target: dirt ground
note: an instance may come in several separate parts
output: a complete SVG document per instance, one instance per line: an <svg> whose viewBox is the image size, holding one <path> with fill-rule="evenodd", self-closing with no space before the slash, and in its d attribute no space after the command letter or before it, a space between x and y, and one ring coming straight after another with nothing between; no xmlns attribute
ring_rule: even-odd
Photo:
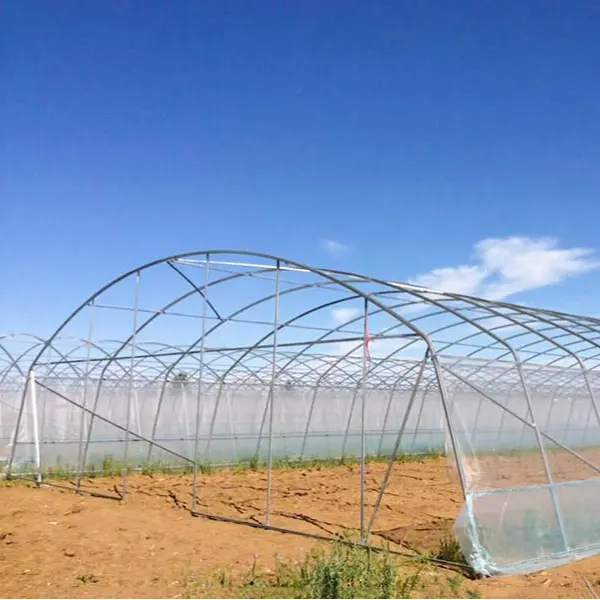
<svg viewBox="0 0 600 600"><path fill-rule="evenodd" d="M233 574L247 572L255 561L259 569L272 569L277 553L284 561L299 560L316 543L313 539L191 516L191 475L130 475L127 499L119 501L74 494L68 481L59 482L62 487L37 488L31 484L15 482L0 484L0 596L18 598L150 597L183 598L186 578L208 576L221 569ZM446 459L430 459L396 464L372 530L381 537L402 542L404 549L432 550L449 530L463 503L457 483L449 474ZM284 469L273 471L271 525L319 534L326 534L359 528L359 470L357 465L307 469ZM582 578L600 586L600 556L548 571L520 577L503 577L467 583L484 597L511 598L566 598L591 597ZM232 471L200 475L197 510L255 522L264 521L267 475L259 471ZM366 506L372 509L386 465L368 464ZM122 481L117 478L86 479L84 489L116 496Z"/></svg>

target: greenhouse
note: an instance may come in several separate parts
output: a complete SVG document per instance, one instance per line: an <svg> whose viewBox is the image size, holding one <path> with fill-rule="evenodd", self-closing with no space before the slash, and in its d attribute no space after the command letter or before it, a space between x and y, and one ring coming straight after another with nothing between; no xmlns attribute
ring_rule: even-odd
<svg viewBox="0 0 600 600"><path fill-rule="evenodd" d="M101 288L73 311L47 340L30 335L0 336L0 456L6 476L31 478L41 484L54 471L69 473L79 491L85 490L89 474L117 468L123 479L115 497L127 494L128 472L157 468L188 470L192 475L191 512L236 522L244 520L234 514L210 515L201 505L203 478L208 469L255 465L264 471L264 505L252 525L279 528L273 506L281 463L315 464L334 459L356 466L356 527L362 543L369 543L391 482L403 457L443 455L462 496L454 530L465 558L476 572L485 575L534 571L600 552L600 504L594 499L600 491L600 380L600 320L437 291L353 273L313 268L287 259L248 252L217 250L172 256L133 269ZM374 461L381 465L375 488L368 467Z"/></svg>

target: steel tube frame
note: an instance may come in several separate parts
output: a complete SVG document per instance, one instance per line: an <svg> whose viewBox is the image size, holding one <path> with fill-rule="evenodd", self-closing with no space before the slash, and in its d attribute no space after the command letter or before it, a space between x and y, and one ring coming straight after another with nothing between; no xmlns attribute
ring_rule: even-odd
<svg viewBox="0 0 600 600"><path fill-rule="evenodd" d="M198 384L196 403L196 411L194 435L193 456L193 479L192 502L192 510L196 509L198 489L198 459L199 437L201 418L201 410L202 392L204 368L204 353L206 333L205 326L206 320L202 318L202 326L200 346L200 366L197 386ZM204 272L204 288L201 296L203 300L202 307L202 313L205 317L209 305L208 298L209 274L209 255L207 252L207 259ZM161 399L164 392L164 387L161 393ZM153 428L153 439L156 431ZM217 405L215 405L215 414L217 410Z"/></svg>
<svg viewBox="0 0 600 600"><path fill-rule="evenodd" d="M368 340L369 331L368 326L368 298L365 298L363 315L364 325L364 338L362 350L362 366L361 389L360 446L360 538L362 544L366 544L365 517L365 489L366 467L366 445L365 428L367 391L367 382L370 358L369 359Z"/></svg>
<svg viewBox="0 0 600 600"><path fill-rule="evenodd" d="M392 469L398 453L405 430L419 387L425 368L428 358L429 350L424 355L419 372L402 421L396 439L377 497L367 525L366 536L370 535L371 531L391 474Z"/></svg>
<svg viewBox="0 0 600 600"><path fill-rule="evenodd" d="M273 428L274 408L275 382L277 366L277 348L279 325L279 284L280 262L277 260L277 266L275 286L274 312L273 327L273 340L272 363L271 379L268 404L269 408L268 442L267 467L266 515L265 520L265 525L270 525L271 503L273 460Z"/></svg>
<svg viewBox="0 0 600 600"><path fill-rule="evenodd" d="M36 476L36 482L41 485L42 477L42 469L40 443L37 398L37 391L35 383L35 369L30 369L30 378L31 382L30 391L31 406L32 422L33 426L32 430L34 439L35 455L35 463L37 471Z"/></svg>
<svg viewBox="0 0 600 600"><path fill-rule="evenodd" d="M127 496L127 475L129 467L129 448L131 432L131 418L132 396L134 385L133 372L133 368L135 353L135 344L137 333L137 326L139 295L141 275L139 271L135 278L135 294L133 318L133 326L131 338L131 351L130 374L127 394L125 440L123 463L121 471L122 483L122 494L125 499Z"/></svg>
<svg viewBox="0 0 600 600"><path fill-rule="evenodd" d="M114 422L98 415L98 403L104 386L113 395L118 388L104 376L123 371L122 379L129 381L125 430L125 461L127 464L131 431L132 394L138 373L162 385L149 440L148 458L156 445L157 426L168 378L178 364L199 352L198 398L203 394L205 371L217 391L204 457L209 459L222 394L249 386L264 386L269 381L269 390L258 436L257 452L266 427L269 447L266 522L270 523L276 381L289 367L299 369L295 385L314 384L306 417L300 456L304 456L319 391L339 384L354 390L344 433L342 455L346 455L349 432L360 392L361 542L365 543L365 461L367 455L367 394L371 389L388 391L378 453L380 455L396 387L414 385L399 437L404 437L408 416L414 410L417 394L422 394L414 435L413 446L421 423L428 392L434 381L440 394L443 420L446 424L463 494L466 498L468 491L452 417L452 391L445 376L450 375L489 399L507 415L510 414L534 432L566 550L569 546L555 493L553 476L543 440L554 442L588 464L589 460L556 441L545 432L552 417L552 404L546 412L546 425L540 425L541 413L532 391L539 378L534 374L544 368L525 369L541 356L553 364L561 359L561 353L574 359L590 401L588 417L591 424L594 413L600 427L600 411L583 357L600 356L600 320L540 310L445 293L336 270L317 269L266 254L214 250L167 257L132 270L102 288L73 312L47 341L42 343L30 366L32 370L47 359L55 340L86 306L107 304L100 301L102 294L126 278L137 276L137 291L143 270L165 265L177 273L193 290L166 304L161 310L149 311L135 301L132 333L104 358L91 358L91 333L87 345L87 358L68 360L64 355L57 357L56 375L67 367L77 369L76 362L85 362L86 377L98 382L91 410L87 405L87 383L83 403L66 400L81 412L83 421L89 415L84 447L81 426L78 471L81 472L90 446L94 418ZM351 326L354 318L312 340L280 343L278 333L283 327L302 328L301 320L340 303L359 298L365 303L362 317L366 331L370 307L382 317L391 318L396 329L411 339L402 348L415 348L423 342L429 360L422 363L417 382L412 381L412 369L404 370L391 387L389 382L395 370L386 361L367 360L366 345L363 339L362 369L350 362L349 354L334 358L330 367L316 367L302 358L321 344L341 343L340 331L346 340L356 340ZM178 304L197 293L203 297L202 338L172 351L154 353L155 366L146 371L147 352L142 355L136 343L138 334L163 314L175 314ZM210 345L205 339L227 322L246 321L245 312L274 300L276 309L272 331L253 344L236 348ZM275 277L275 292L224 316L207 300L208 287L230 281ZM509 357L527 410L526 420L474 383L485 374L485 369ZM315 288L316 290L333 289L345 296L338 301L322 303L282 323L279 322L279 302L286 294ZM488 336L484 344L473 344L474 350L460 360L466 361L484 356L478 368L444 365L446 349L465 347L479 336ZM15 426L15 442L12 447L8 470L11 471L30 386L40 386L61 398L50 381L25 381ZM209 265L227 267L229 275L209 283L206 275L203 290L184 272L184 267L204 268L206 274ZM282 271L313 276L316 281L280 290ZM197 402L194 465L194 506L196 505L200 399ZM206 365L205 353L230 357L214 370ZM250 361L271 352L270 377L267 375L267 361L257 371ZM427 328L427 319L443 316L452 322L436 329ZM284 365L277 364L278 352L287 349L294 352ZM129 367L120 364L124 360L120 353L128 344L131 348ZM485 320L498 317L509 325L486 327ZM422 384L426 362L432 367L431 383ZM510 385L512 376L502 382L502 372L489 387ZM478 431L483 399L480 397L473 428ZM453 328L466 325L477 332L463 335ZM410 317L403 314L403 307L424 312ZM146 422L146 413L136 416L136 429ZM363 283L378 288L372 294L361 291ZM519 333L507 336L503 328L519 328ZM151 315L138 327L138 313ZM569 420L575 410L575 399L569 410ZM446 340L433 337L443 333ZM208 319L216 324L206 327Z"/></svg>

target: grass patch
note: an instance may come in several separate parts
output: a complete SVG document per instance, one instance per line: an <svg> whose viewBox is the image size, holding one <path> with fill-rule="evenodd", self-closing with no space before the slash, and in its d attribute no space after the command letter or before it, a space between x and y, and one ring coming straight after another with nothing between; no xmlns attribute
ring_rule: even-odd
<svg viewBox="0 0 600 600"><path fill-rule="evenodd" d="M461 564L466 564L466 563L459 544L455 537L448 535L441 539L438 549L430 554L430 558Z"/></svg>
<svg viewBox="0 0 600 600"><path fill-rule="evenodd" d="M477 590L466 587L467 581L459 575L450 576L425 562L414 559L403 559L393 555L385 550L375 551L338 542L328 545L318 544L299 562L284 562L276 555L273 569L259 569L256 554L251 566L246 573L228 573L222 570L212 575L204 576L193 573L183 579L183 595L187 598L216 597L231 598L416 598L420 597L437 598L479 598Z"/></svg>
<svg viewBox="0 0 600 600"><path fill-rule="evenodd" d="M102 458L88 464L83 471L83 475L88 478L120 476L123 472L132 473L141 473L146 475L157 474L192 473L194 469L194 464L184 462L177 464L167 463L160 461L133 463L127 464L111 455L106 455ZM359 464L360 460L354 456L333 458L310 458L304 459L283 457L272 460L273 469L315 469L328 468L344 465L350 466ZM197 471L203 475L208 475L212 473L232 470L240 472L266 470L268 466L267 462L254 455L247 458L240 458L237 462L221 464L198 462ZM75 465L62 464L60 458L55 465L44 467L42 471L43 478L53 480L61 480L70 479L77 475L78 469ZM437 459L445 455L441 451L431 450L426 452L417 454L400 454L396 456L395 463L406 463ZM16 476L29 476L35 473L35 467L31 464L14 464L12 474ZM391 456L365 456L365 462L369 464L378 463L387 463Z"/></svg>

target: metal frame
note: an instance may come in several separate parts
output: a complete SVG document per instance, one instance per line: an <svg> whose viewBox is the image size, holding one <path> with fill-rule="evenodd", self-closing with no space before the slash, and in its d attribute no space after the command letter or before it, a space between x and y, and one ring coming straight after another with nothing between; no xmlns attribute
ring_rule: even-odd
<svg viewBox="0 0 600 600"><path fill-rule="evenodd" d="M105 285L76 308L46 341L32 336L30 349L18 355L7 350L8 337L0 337L0 395L11 386L20 396L7 472L13 474L28 404L37 411L36 389L79 412L77 486L79 490L99 422L123 433L123 466L131 461L132 444L140 441L147 446L146 460L151 462L156 451L191 466L193 473L192 511L196 511L201 465L212 460L214 445L228 436L215 431L224 406L232 418L231 396L264 395L254 453L258 457L266 440L267 485L264 526L271 526L271 491L277 440L301 439L297 458L304 458L314 436L341 436L341 456L347 455L352 436L359 438L359 449L353 451L360 464L360 537L366 545L395 460L411 427L413 448L429 406L437 403L464 497L473 489L464 470L475 457L465 454L460 439L482 432L482 414L489 405L502 411L498 429L492 432L499 446L507 419L519 424L522 439L531 430L540 455L566 550L570 550L546 445L558 446L600 474L600 468L569 436L581 417L574 407L585 404L584 438L600 445L600 413L596 396L600 358L600 320L442 292L338 270L319 269L273 255L230 250L207 250L171 256L137 267ZM194 435L188 422L180 446L192 445L192 450L174 450L173 441L159 434L169 402L187 390L195 391ZM366 515L365 469L370 437L375 438L376 455L390 457L372 514ZM349 410L335 432L319 432L315 420L321 403L339 394L349 399ZM275 432L276 414L287 407L289 390L302 392L305 421L296 431ZM543 419L539 399L567 392L570 404L563 438L545 428L552 423L553 403ZM468 432L456 427L463 394L472 394L479 400ZM45 416L34 415L35 442L41 459L36 461L35 479L43 481ZM368 429L379 416L370 413L379 394L383 399L380 428ZM110 394L122 397L126 408L105 402ZM154 400L140 406L137 394L154 394ZM122 496L127 495L127 468L122 469ZM517 411L507 406L515 395L522 400ZM388 456L384 451L386 435L394 440ZM230 419L230 437L242 442ZM87 339L80 323L88 312ZM98 316L109 316L107 332ZM333 312L346 317L334 323ZM185 400L181 410L192 409Z"/></svg>

